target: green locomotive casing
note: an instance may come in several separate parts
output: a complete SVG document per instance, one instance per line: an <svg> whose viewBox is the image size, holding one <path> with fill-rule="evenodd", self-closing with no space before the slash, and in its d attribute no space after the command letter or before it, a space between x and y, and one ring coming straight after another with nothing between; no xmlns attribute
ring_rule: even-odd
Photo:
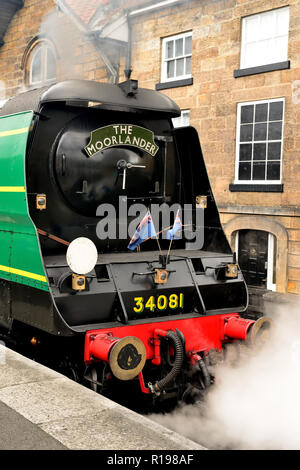
<svg viewBox="0 0 300 470"><path fill-rule="evenodd" d="M2 279L43 290L49 291L48 283L45 272L41 255L36 228L31 219L28 208L25 173L26 149L29 131L33 117L33 111L26 112L5 117L0 117L0 232L0 274Z"/></svg>

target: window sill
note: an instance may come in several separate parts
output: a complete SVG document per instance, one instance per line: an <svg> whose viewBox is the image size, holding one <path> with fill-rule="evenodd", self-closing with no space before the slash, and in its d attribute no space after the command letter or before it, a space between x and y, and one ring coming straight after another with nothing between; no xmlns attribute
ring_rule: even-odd
<svg viewBox="0 0 300 470"><path fill-rule="evenodd" d="M162 90L166 89L179 87L191 85L193 84L193 78L185 78L187 79L183 79L166 82L157 83L155 87L157 91L158 90Z"/></svg>
<svg viewBox="0 0 300 470"><path fill-rule="evenodd" d="M229 190L232 192L275 192L282 193L283 191L283 184L277 183L279 184L238 184L234 183L229 185Z"/></svg>
<svg viewBox="0 0 300 470"><path fill-rule="evenodd" d="M287 61L264 65L255 67L240 69L234 70L234 78L238 78L240 77L269 72L275 71L279 70L290 69L290 62L289 60Z"/></svg>

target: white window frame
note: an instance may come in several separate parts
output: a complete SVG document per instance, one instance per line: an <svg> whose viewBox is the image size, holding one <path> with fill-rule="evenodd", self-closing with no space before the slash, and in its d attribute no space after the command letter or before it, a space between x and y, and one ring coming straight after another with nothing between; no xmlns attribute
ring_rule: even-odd
<svg viewBox="0 0 300 470"><path fill-rule="evenodd" d="M247 102L238 103L237 111L236 134L236 149L235 172L235 179L234 184L244 185L251 184L251 185L256 184L264 185L269 184L281 184L282 180L282 169L283 147L284 122L285 112L285 98L283 97L281 98L272 99L266 100L262 100ZM240 164L239 156L240 134L241 122L241 108L246 105L252 105L270 103L275 102L279 102L283 102L282 130L281 143L280 166L280 179L276 180L252 180L254 179L246 180L239 180L239 162ZM252 135L252 141L247 143L261 143L278 142L279 140L274 141L266 139L266 141L254 141ZM252 146L252 158L253 156L253 150L254 146ZM270 122L269 119L265 122ZM268 130L267 132L267 138L268 136ZM267 170L267 164L266 167Z"/></svg>
<svg viewBox="0 0 300 470"><path fill-rule="evenodd" d="M183 58L192 57L192 51L188 54L184 54L183 50L183 55L174 57L170 59L167 58L166 49L166 43L170 41L174 41L178 39L189 37L192 39L192 31L188 31L190 32L183 33L168 37L162 38L162 51L161 74L161 83L176 81L184 79L191 78L193 73L185 74L168 78L167 75L167 63L173 60L177 60Z"/></svg>
<svg viewBox="0 0 300 470"><path fill-rule="evenodd" d="M276 283L273 282L274 276L274 255L275 237L272 233L268 233L268 247L267 268L267 279L266 286L267 290L270 290L276 292ZM237 231L235 237L235 251L237 255L237 261L239 258L239 231ZM276 265L275 268L276 270Z"/></svg>
<svg viewBox="0 0 300 470"><path fill-rule="evenodd" d="M181 115L175 118L172 118L172 121L174 128L183 127L190 125L190 110L188 109L184 110L181 110ZM185 120L187 115L188 115L188 119L189 123L187 124L184 123Z"/></svg>
<svg viewBox="0 0 300 470"><path fill-rule="evenodd" d="M262 12L242 18L242 35L241 48L240 67L241 69L248 68L286 61L288 57L288 47L289 25L289 6L283 7L264 12ZM269 61L262 56L256 56L257 63L252 63L246 53L247 47L249 44L262 43L267 41L272 42L272 46L265 47L280 55ZM283 34L276 31L269 35L264 37L259 34L264 34L265 30L264 26L260 24L268 17L275 22L274 30L276 30L276 26L281 22L279 18L283 11L288 11L288 22L287 31ZM255 28L256 34L252 40L247 39L247 23L256 20L257 24ZM285 42L285 50L281 56L276 45L276 41L280 39ZM265 52L264 47L260 47L261 51Z"/></svg>
<svg viewBox="0 0 300 470"><path fill-rule="evenodd" d="M47 78L47 60L48 50L50 50L56 62L55 53L51 45L44 41L40 41L35 47L30 58L29 73L29 86L33 86L42 85L55 82L56 78L56 73L55 77ZM33 81L32 74L32 67L35 57L40 50L41 52L41 79L37 81Z"/></svg>

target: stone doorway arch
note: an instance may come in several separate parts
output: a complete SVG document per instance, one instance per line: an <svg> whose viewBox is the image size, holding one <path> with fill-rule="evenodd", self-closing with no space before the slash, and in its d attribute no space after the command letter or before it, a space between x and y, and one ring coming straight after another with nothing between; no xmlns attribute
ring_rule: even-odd
<svg viewBox="0 0 300 470"><path fill-rule="evenodd" d="M246 229L247 230L261 230L273 234L276 238L277 243L276 264L276 291L282 293L287 293L288 269L288 233L285 227L280 223L270 218L257 215L249 215L247 216L239 216L232 219L224 225L224 230L233 251L235 250L235 233L240 230Z"/></svg>

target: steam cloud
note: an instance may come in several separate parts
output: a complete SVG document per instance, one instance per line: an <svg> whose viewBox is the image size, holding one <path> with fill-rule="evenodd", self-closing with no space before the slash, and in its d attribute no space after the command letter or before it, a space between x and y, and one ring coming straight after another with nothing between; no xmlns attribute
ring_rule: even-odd
<svg viewBox="0 0 300 470"><path fill-rule="evenodd" d="M116 69L118 69L120 58L120 49L124 59L126 51L127 36L121 27L118 33L118 39L124 42L122 47L116 42L103 40L98 41L98 46L92 45L93 41L92 37L87 34L94 32L97 36L97 32L107 24L126 14L127 9L142 8L149 5L148 0L109 0L98 7L94 16L91 14L88 25L81 21L76 14L85 10L90 11L90 4L89 0L80 0L77 5L81 8L73 10L73 15L69 13L63 13L56 9L46 15L40 28L40 35L49 39L55 45L58 57L59 69L59 80L78 79L88 79L97 80L99 77L93 71L102 68L109 63ZM123 80L123 69L118 72ZM159 0L155 0L152 4L159 3ZM191 0L185 0L187 4ZM99 79L104 80L101 75ZM141 24L139 28L143 27Z"/></svg>
<svg viewBox="0 0 300 470"><path fill-rule="evenodd" d="M73 21L70 14L60 12L57 8L45 16L41 25L40 30L41 36L50 39L55 46L58 56L60 79L66 80L71 79L83 79L87 78L94 79L97 77L87 77L87 72L99 68L104 67L104 63L95 48L91 44L91 38L88 38L87 34L89 30L83 22L80 30L78 24L82 23L77 17L75 10L73 17L77 18L77 25ZM119 15L122 15L122 8L126 9L137 5L141 8L148 0L110 0L102 6L103 14L101 15L100 7L97 10L97 16L99 19L99 25L96 21L96 30L104 26L107 17L109 22ZM112 63L118 62L119 50L119 46L110 43L107 47L103 42L100 47L107 54ZM90 4L89 0L81 0L80 5L81 11L90 9ZM90 25L92 29L94 25Z"/></svg>
<svg viewBox="0 0 300 470"><path fill-rule="evenodd" d="M273 314L274 325L270 340L260 349L250 350L245 346L240 347L240 358L235 365L222 363L215 368L215 384L209 392L202 408L192 405L183 406L169 415L155 415L150 418L166 426L211 449L234 449L267 450L276 449L280 450L295 449L300 449L300 307L296 303L292 305L286 305Z"/></svg>
<svg viewBox="0 0 300 470"><path fill-rule="evenodd" d="M40 34L44 37L50 39L55 46L58 56L60 75L65 79L75 79L82 78L82 68L79 66L82 61L82 55L86 44L86 40L81 31L79 31L65 15L55 10L54 10L46 16L43 21L40 28Z"/></svg>

